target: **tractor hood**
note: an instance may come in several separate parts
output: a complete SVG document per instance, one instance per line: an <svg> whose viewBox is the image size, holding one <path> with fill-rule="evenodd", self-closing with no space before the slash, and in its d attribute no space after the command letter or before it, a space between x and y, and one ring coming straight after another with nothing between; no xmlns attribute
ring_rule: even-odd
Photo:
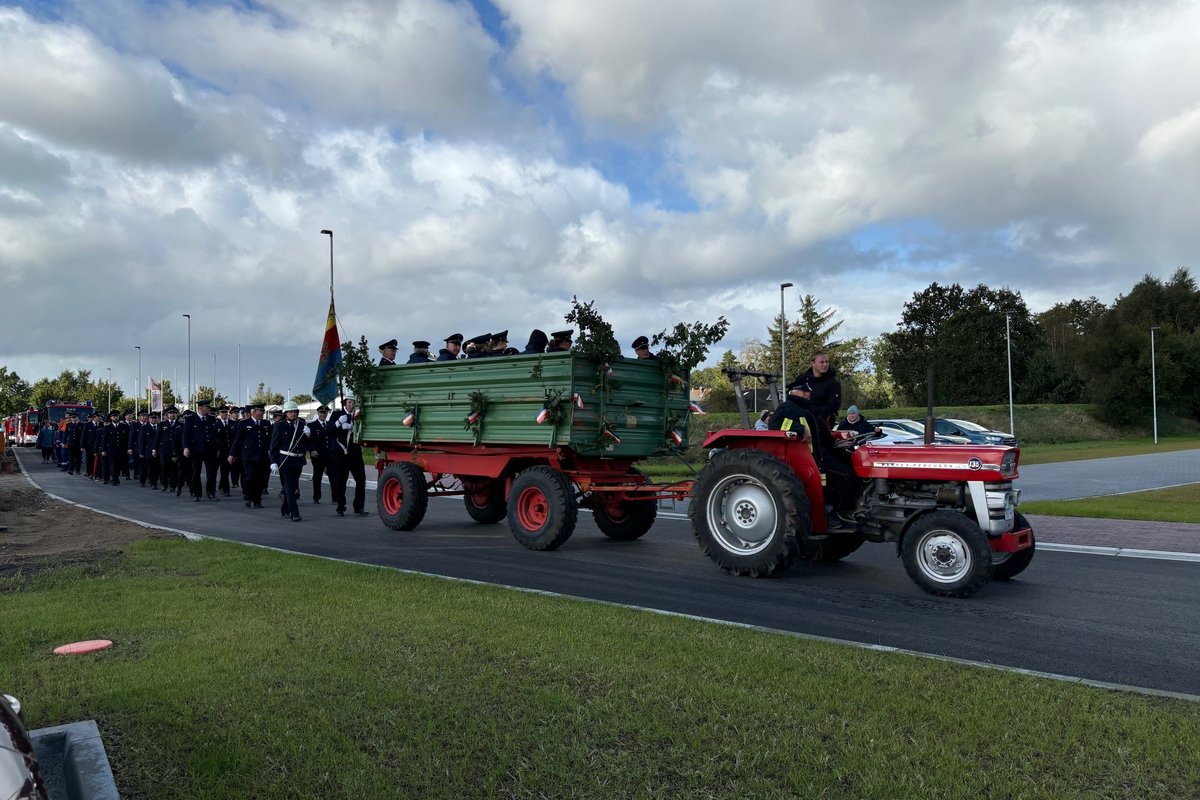
<svg viewBox="0 0 1200 800"><path fill-rule="evenodd" d="M855 450L852 456L856 474L864 478L883 478L891 480L936 480L955 481L972 480L990 483L1013 480L1018 477L1019 449L1015 447L976 445L873 445L868 443Z"/></svg>

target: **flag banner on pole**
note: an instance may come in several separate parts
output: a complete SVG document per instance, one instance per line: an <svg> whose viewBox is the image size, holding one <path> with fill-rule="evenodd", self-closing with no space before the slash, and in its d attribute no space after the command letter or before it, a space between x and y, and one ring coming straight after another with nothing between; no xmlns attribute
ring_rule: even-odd
<svg viewBox="0 0 1200 800"><path fill-rule="evenodd" d="M334 402L338 394L337 381L337 373L342 361L340 340L337 328L334 304L331 299L313 391L313 395L320 401L327 404Z"/></svg>
<svg viewBox="0 0 1200 800"><path fill-rule="evenodd" d="M162 395L162 387L151 377L148 376L151 400L151 412L161 414L163 410Z"/></svg>

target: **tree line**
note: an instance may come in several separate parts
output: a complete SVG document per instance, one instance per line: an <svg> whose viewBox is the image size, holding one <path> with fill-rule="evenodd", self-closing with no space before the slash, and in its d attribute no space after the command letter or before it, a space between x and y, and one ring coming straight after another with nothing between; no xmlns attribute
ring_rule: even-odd
<svg viewBox="0 0 1200 800"><path fill-rule="evenodd" d="M0 418L31 408L40 408L52 400L63 402L90 402L97 411L107 411L109 407L122 413L134 410L135 400L133 396L127 395L117 383L102 379L93 379L89 370L63 370L56 378L42 378L30 384L5 366L0 366ZM251 403L262 403L268 405L282 405L284 396L260 382L251 397ZM218 392L214 394L212 387L198 385L194 397L209 399L215 407L237 404L237 400ZM186 398L176 394L168 378L162 381L163 406L186 404ZM298 403L310 402L313 398L305 393L291 396ZM146 408L149 397L149 391L136 403L141 408Z"/></svg>
<svg viewBox="0 0 1200 800"><path fill-rule="evenodd" d="M934 367L934 400L937 405L1000 405L1008 402L1008 358L1011 344L1013 400L1017 403L1092 403L1104 421L1124 426L1147 421L1151 406L1151 328L1154 332L1154 362L1159 412L1200 420L1200 290L1188 269L1180 268L1166 282L1148 274L1108 305L1094 297L1061 302L1040 313L1032 313L1018 290L933 283L906 302L895 330L873 338L837 338L842 322L812 294L802 297L797 315L786 323L789 379L804 370L814 351L827 351L843 385L844 406L854 403L865 408L925 405L927 368ZM733 391L722 370L732 366L777 373L780 368L780 319L777 315L764 340L746 339L739 353L725 351L719 366L693 372L692 384L709 390L708 409L718 411L735 409Z"/></svg>

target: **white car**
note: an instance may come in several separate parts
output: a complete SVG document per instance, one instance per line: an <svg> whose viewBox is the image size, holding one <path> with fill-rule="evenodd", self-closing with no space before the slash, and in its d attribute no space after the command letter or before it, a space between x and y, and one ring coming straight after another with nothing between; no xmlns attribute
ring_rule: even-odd
<svg viewBox="0 0 1200 800"><path fill-rule="evenodd" d="M890 419L886 420L875 420L871 423L882 427L885 432L892 433L898 436L906 436L915 437L923 443L924 439L924 427L923 423L908 419ZM939 444L969 444L971 440L966 437L950 436L939 433L935 433L933 441Z"/></svg>

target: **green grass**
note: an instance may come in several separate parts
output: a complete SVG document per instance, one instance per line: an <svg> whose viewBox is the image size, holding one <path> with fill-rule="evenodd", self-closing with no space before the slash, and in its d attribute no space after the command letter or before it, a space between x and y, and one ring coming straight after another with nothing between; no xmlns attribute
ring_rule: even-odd
<svg viewBox="0 0 1200 800"><path fill-rule="evenodd" d="M124 798L461 797L567 797L1080 798L1196 797L1200 792L1200 707L1184 701L1144 697L593 604L293 556L217 542L166 541L143 542L97 565L0 582L0 668L7 690L22 697L32 727L87 718L97 719ZM116 647L92 656L61 658L49 654L56 644L91 637L112 638Z"/></svg>
<svg viewBox="0 0 1200 800"><path fill-rule="evenodd" d="M1152 438L1065 443L1061 444L1040 444L1022 445L1021 450L1021 463L1026 465L1156 453L1195 449L1200 448L1200 436L1182 436L1169 438L1160 437L1159 443L1155 444Z"/></svg>
<svg viewBox="0 0 1200 800"><path fill-rule="evenodd" d="M1062 501L1034 501L1021 503L1021 511L1028 514L1042 514L1047 515L1190 523L1200 523L1200 484L1190 484L1185 486L1120 495Z"/></svg>

